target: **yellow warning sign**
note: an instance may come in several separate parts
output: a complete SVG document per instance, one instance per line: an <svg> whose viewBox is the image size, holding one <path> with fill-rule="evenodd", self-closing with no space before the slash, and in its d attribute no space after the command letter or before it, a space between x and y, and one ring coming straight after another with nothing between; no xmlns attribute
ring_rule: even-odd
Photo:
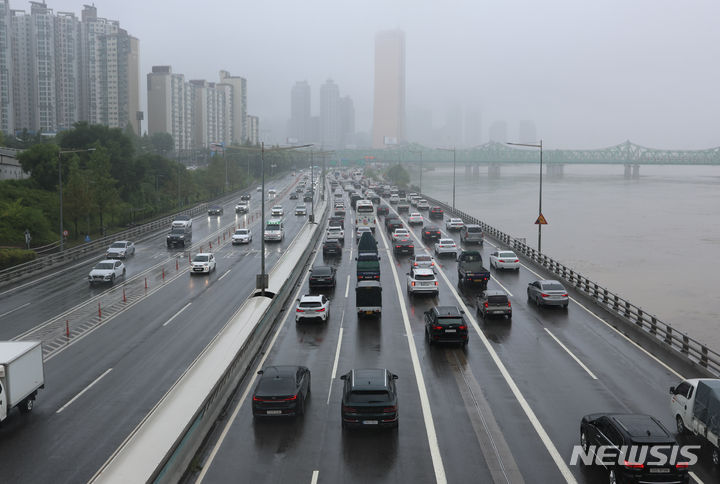
<svg viewBox="0 0 720 484"><path fill-rule="evenodd" d="M548 224L548 223L543 214L541 213L535 222L535 224L541 225L545 225Z"/></svg>

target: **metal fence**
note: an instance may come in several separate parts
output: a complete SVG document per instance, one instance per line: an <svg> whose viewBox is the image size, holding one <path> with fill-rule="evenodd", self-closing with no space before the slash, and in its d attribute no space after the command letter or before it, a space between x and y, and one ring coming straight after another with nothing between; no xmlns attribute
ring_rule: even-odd
<svg viewBox="0 0 720 484"><path fill-rule="evenodd" d="M659 318L563 264L527 245L523 239L517 239L502 231L478 219L426 195L422 195L430 204L442 207L446 213L482 227L483 231L488 235L554 274L559 278L593 300L597 304L648 335L653 341L706 371L711 375L720 376L720 354L698 341L681 332Z"/></svg>

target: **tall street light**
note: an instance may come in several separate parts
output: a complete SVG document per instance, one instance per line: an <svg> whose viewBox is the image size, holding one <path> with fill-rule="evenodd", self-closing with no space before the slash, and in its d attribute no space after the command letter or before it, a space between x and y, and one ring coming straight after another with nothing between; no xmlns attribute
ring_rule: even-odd
<svg viewBox="0 0 720 484"><path fill-rule="evenodd" d="M265 181L264 158L264 153L267 152L293 150L300 148L311 147L312 144L282 147L274 147L266 150L264 147L264 142L261 142L260 148L254 147L231 147L231 149L260 152L261 158L261 240L261 273L256 276L256 289L260 289L264 297L268 284L268 276L266 272L265 255L265 241L264 237L265 221Z"/></svg>
<svg viewBox="0 0 720 484"><path fill-rule="evenodd" d="M334 153L334 151L316 151L310 150L311 179L311 213L309 219L310 223L315 223L314 218L314 197L315 193L314 172L314 154L322 155L323 163L322 173L323 180L323 184L321 187L323 199L324 199L324 181L325 159L325 155Z"/></svg>
<svg viewBox="0 0 720 484"><path fill-rule="evenodd" d="M454 211L455 209L456 187L456 146L451 148L439 148L440 150L445 151L453 151L453 186L452 203L452 207Z"/></svg>
<svg viewBox="0 0 720 484"><path fill-rule="evenodd" d="M540 148L540 160L539 183L539 199L538 218L535 223L538 225L538 253L542 253L541 246L541 231L542 225L546 223L542 214L542 179L543 145L541 139L538 144L514 143L507 143L508 145L529 147L536 148Z"/></svg>
<svg viewBox="0 0 720 484"><path fill-rule="evenodd" d="M58 150L58 163L59 185L60 216L59 225L60 223L60 251L62 252L64 249L64 236L63 213L63 194L62 171L62 155L64 154L84 152L93 152L97 149L93 148L89 148L87 149L63 150Z"/></svg>

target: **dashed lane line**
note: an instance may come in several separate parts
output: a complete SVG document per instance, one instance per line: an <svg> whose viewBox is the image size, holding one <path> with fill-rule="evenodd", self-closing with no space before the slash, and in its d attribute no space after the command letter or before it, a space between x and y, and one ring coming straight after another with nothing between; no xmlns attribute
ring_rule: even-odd
<svg viewBox="0 0 720 484"><path fill-rule="evenodd" d="M192 302L189 302L169 319L164 323L163 322L163 327L168 325L169 324L192 304Z"/></svg>
<svg viewBox="0 0 720 484"><path fill-rule="evenodd" d="M92 382L74 397L64 405L55 412L58 414L65 410L69 406L97 383L110 372L113 370L110 368L99 376Z"/></svg>
<svg viewBox="0 0 720 484"><path fill-rule="evenodd" d="M547 328L544 328L547 333L552 337L554 341L564 349L590 376L592 379L597 380L597 378L587 366L574 354Z"/></svg>

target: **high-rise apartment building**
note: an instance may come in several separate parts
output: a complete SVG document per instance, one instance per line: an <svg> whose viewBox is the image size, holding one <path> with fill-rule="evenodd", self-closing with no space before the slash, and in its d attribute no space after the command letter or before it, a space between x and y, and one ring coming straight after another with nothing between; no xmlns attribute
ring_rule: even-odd
<svg viewBox="0 0 720 484"><path fill-rule="evenodd" d="M139 108L139 66L138 41L119 28L119 22L98 18L96 7L85 5L80 22L73 13L63 12L54 13L44 2L30 2L30 12L9 9L8 0L0 0L0 129L7 132L24 130L51 133L70 128L77 120L123 128L130 122L137 129L137 112Z"/></svg>
<svg viewBox="0 0 720 484"><path fill-rule="evenodd" d="M288 137L303 143L310 141L315 141L311 134L310 117L311 119L311 88L307 81L297 81L291 91L291 111L288 132Z"/></svg>
<svg viewBox="0 0 720 484"><path fill-rule="evenodd" d="M189 84L185 82L183 74L173 74L170 66L152 66L152 72L147 76L148 96L148 131L150 135L157 133L167 133L171 135L174 141L175 151L191 150L192 146L192 135L193 105L192 91Z"/></svg>
<svg viewBox="0 0 720 484"><path fill-rule="evenodd" d="M259 125L260 123L259 117L257 116L248 115L247 118L248 133L248 137L247 141L253 145L257 145L260 141L260 137L259 133L260 129Z"/></svg>
<svg viewBox="0 0 720 484"><path fill-rule="evenodd" d="M233 143L240 144L244 143L248 137L247 116L247 82L245 78L238 76L231 76L229 72L222 70L219 72L220 83L230 85L232 90L231 97L231 135L228 139Z"/></svg>
<svg viewBox="0 0 720 484"><path fill-rule="evenodd" d="M11 44L12 42L12 35L11 12L8 0L0 0L0 131L10 133L14 131L13 86L13 64Z"/></svg>
<svg viewBox="0 0 720 484"><path fill-rule="evenodd" d="M376 35L375 42L374 104L373 109L373 148L383 148L387 146L405 142L405 35L403 31L397 30L381 31Z"/></svg>
<svg viewBox="0 0 720 484"><path fill-rule="evenodd" d="M190 80L190 88L192 89L193 109L192 131L193 147L197 148L210 146L210 144L230 145L232 136L232 128L233 88L228 84L217 84L203 80Z"/></svg>
<svg viewBox="0 0 720 484"><path fill-rule="evenodd" d="M344 148L355 144L355 113L354 104L352 100L349 96L345 96L340 99L339 109L340 113L340 133L339 148Z"/></svg>
<svg viewBox="0 0 720 484"><path fill-rule="evenodd" d="M340 140L340 102L339 87L330 78L320 87L320 142L324 148L338 148Z"/></svg>

